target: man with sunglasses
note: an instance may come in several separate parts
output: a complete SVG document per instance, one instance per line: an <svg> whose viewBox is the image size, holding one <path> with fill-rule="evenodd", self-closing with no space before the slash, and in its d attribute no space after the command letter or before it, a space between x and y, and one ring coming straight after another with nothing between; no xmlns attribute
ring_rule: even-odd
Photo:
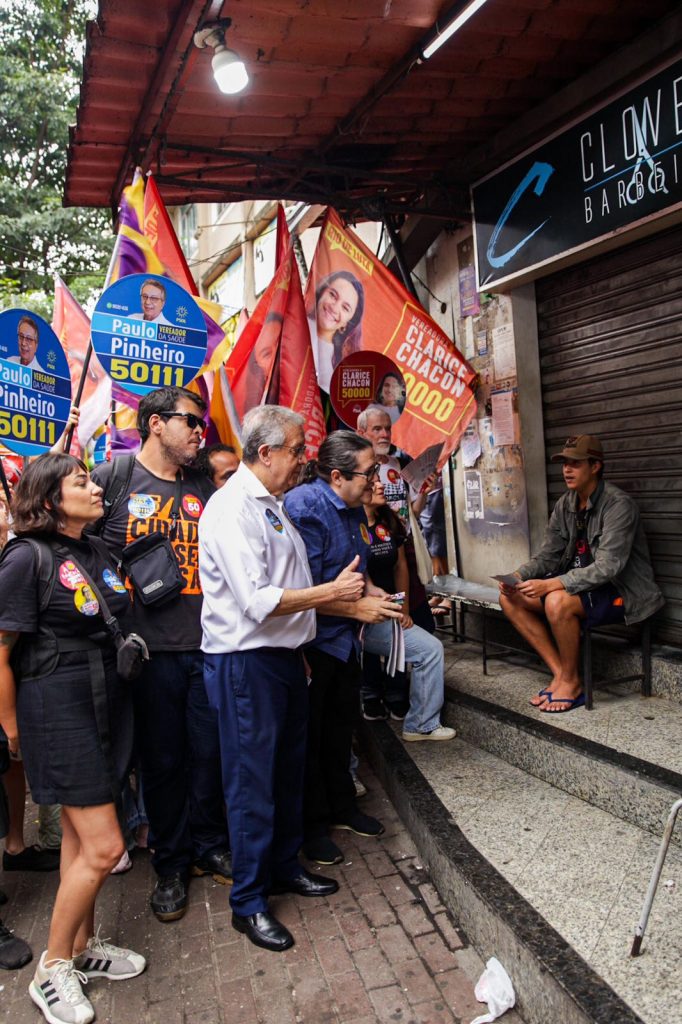
<svg viewBox="0 0 682 1024"><path fill-rule="evenodd" d="M231 863L220 776L220 757L217 715L208 704L204 687L201 620L202 597L198 565L198 524L205 505L215 488L206 475L192 467L205 430L205 404L199 396L180 387L164 387L148 393L140 402L137 423L142 445L138 456L124 456L96 470L92 477L104 488L105 515L99 533L118 559L124 546L155 531L168 536L185 582L181 592L160 604L144 605L134 598L135 628L146 641L152 656L133 688L143 795L150 826L148 844L154 850L152 862L158 877L151 899L152 910L160 921L172 921L185 915L189 875L212 875L217 882L231 882ZM113 466L128 458L127 477L116 494L112 480ZM177 525L174 537L170 526L175 512Z"/></svg>
<svg viewBox="0 0 682 1024"><path fill-rule="evenodd" d="M305 652L311 669L310 708L304 806L304 853L308 859L323 864L338 864L344 857L329 835L329 829L345 829L359 835L378 837L385 830L379 821L358 811L354 783L349 769L353 729L359 713L361 672L359 658L358 622L377 622L401 617L401 607L366 579L364 596L352 605L341 602L317 610L317 633ZM285 509L303 537L314 584L323 584L334 578L350 560L359 555L358 571L365 571L370 542L363 502L368 499L379 470L370 441L341 429L330 434L321 445L311 474L315 479L290 491L285 498Z"/></svg>
<svg viewBox="0 0 682 1024"><path fill-rule="evenodd" d="M163 310L166 299L166 290L162 282L154 278L149 278L142 283L140 292L141 312L133 315L129 318L157 324L172 326L170 321L163 314Z"/></svg>

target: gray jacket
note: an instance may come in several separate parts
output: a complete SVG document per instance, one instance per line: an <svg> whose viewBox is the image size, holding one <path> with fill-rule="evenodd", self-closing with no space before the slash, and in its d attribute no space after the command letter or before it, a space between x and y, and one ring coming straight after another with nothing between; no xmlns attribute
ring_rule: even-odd
<svg viewBox="0 0 682 1024"><path fill-rule="evenodd" d="M646 619L664 605L664 598L655 582L646 539L640 520L639 507L628 494L609 482L602 481L587 502L587 538L594 562L585 568L570 568L574 559L577 532L576 521L578 494L568 491L560 497L553 509L542 546L538 554L517 570L522 580L543 578L549 574L557 574L567 592L572 594L595 589L611 581L623 598L625 621L631 623Z"/></svg>

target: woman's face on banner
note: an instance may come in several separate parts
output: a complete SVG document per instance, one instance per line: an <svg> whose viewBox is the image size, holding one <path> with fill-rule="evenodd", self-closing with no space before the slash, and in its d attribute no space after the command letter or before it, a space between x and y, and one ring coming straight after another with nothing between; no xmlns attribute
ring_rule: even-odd
<svg viewBox="0 0 682 1024"><path fill-rule="evenodd" d="M325 287L318 300L316 314L318 336L330 340L336 332L345 328L355 314L358 304L358 295L353 285L343 278L338 277Z"/></svg>

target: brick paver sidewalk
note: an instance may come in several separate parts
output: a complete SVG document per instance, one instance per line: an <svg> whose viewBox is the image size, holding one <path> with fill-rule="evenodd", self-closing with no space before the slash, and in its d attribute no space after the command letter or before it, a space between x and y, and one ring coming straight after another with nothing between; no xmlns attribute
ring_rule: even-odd
<svg viewBox="0 0 682 1024"><path fill-rule="evenodd" d="M334 837L346 854L345 864L324 870L340 880L341 890L328 900L281 896L272 898L272 909L293 933L297 944L282 955L258 949L231 928L227 889L208 879L193 879L188 914L178 923L158 924L147 905L154 878L146 852L137 852L132 872L108 880L99 900L102 934L147 956L149 968L138 978L116 984L97 978L86 987L100 1024L384 1024L443 1024L471 1020L486 1009L473 996L473 987L484 966L442 906L412 842L377 780L365 769L361 772L371 792L361 801L363 810L382 819L387 833L377 841L338 831ZM50 907L56 886L55 875L0 874L0 885L11 899L0 911L6 923L31 943L36 958L45 946ZM33 967L29 965L19 972L0 972L0 1018L14 1024L37 1024L43 1019L26 994ZM519 1020L515 1014L508 1014L506 1024Z"/></svg>

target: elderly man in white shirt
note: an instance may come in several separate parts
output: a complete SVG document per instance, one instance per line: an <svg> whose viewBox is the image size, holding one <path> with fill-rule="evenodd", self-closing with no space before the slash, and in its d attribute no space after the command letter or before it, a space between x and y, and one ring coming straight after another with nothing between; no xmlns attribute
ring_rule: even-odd
<svg viewBox="0 0 682 1024"><path fill-rule="evenodd" d="M313 587L304 544L284 509L283 493L297 482L305 458L304 419L285 407L264 405L251 410L244 419L242 464L228 482L210 498L199 524L199 563L204 599L202 616L205 681L209 701L219 714L223 783L232 847L234 883L230 897L233 927L260 947L280 952L295 942L288 930L268 911L268 894L290 892L304 896L329 895L338 889L337 881L306 872L297 858L302 841L302 805L308 702L302 647L316 635L315 608L359 600L364 590L364 577L356 571L357 557L331 582Z"/></svg>

